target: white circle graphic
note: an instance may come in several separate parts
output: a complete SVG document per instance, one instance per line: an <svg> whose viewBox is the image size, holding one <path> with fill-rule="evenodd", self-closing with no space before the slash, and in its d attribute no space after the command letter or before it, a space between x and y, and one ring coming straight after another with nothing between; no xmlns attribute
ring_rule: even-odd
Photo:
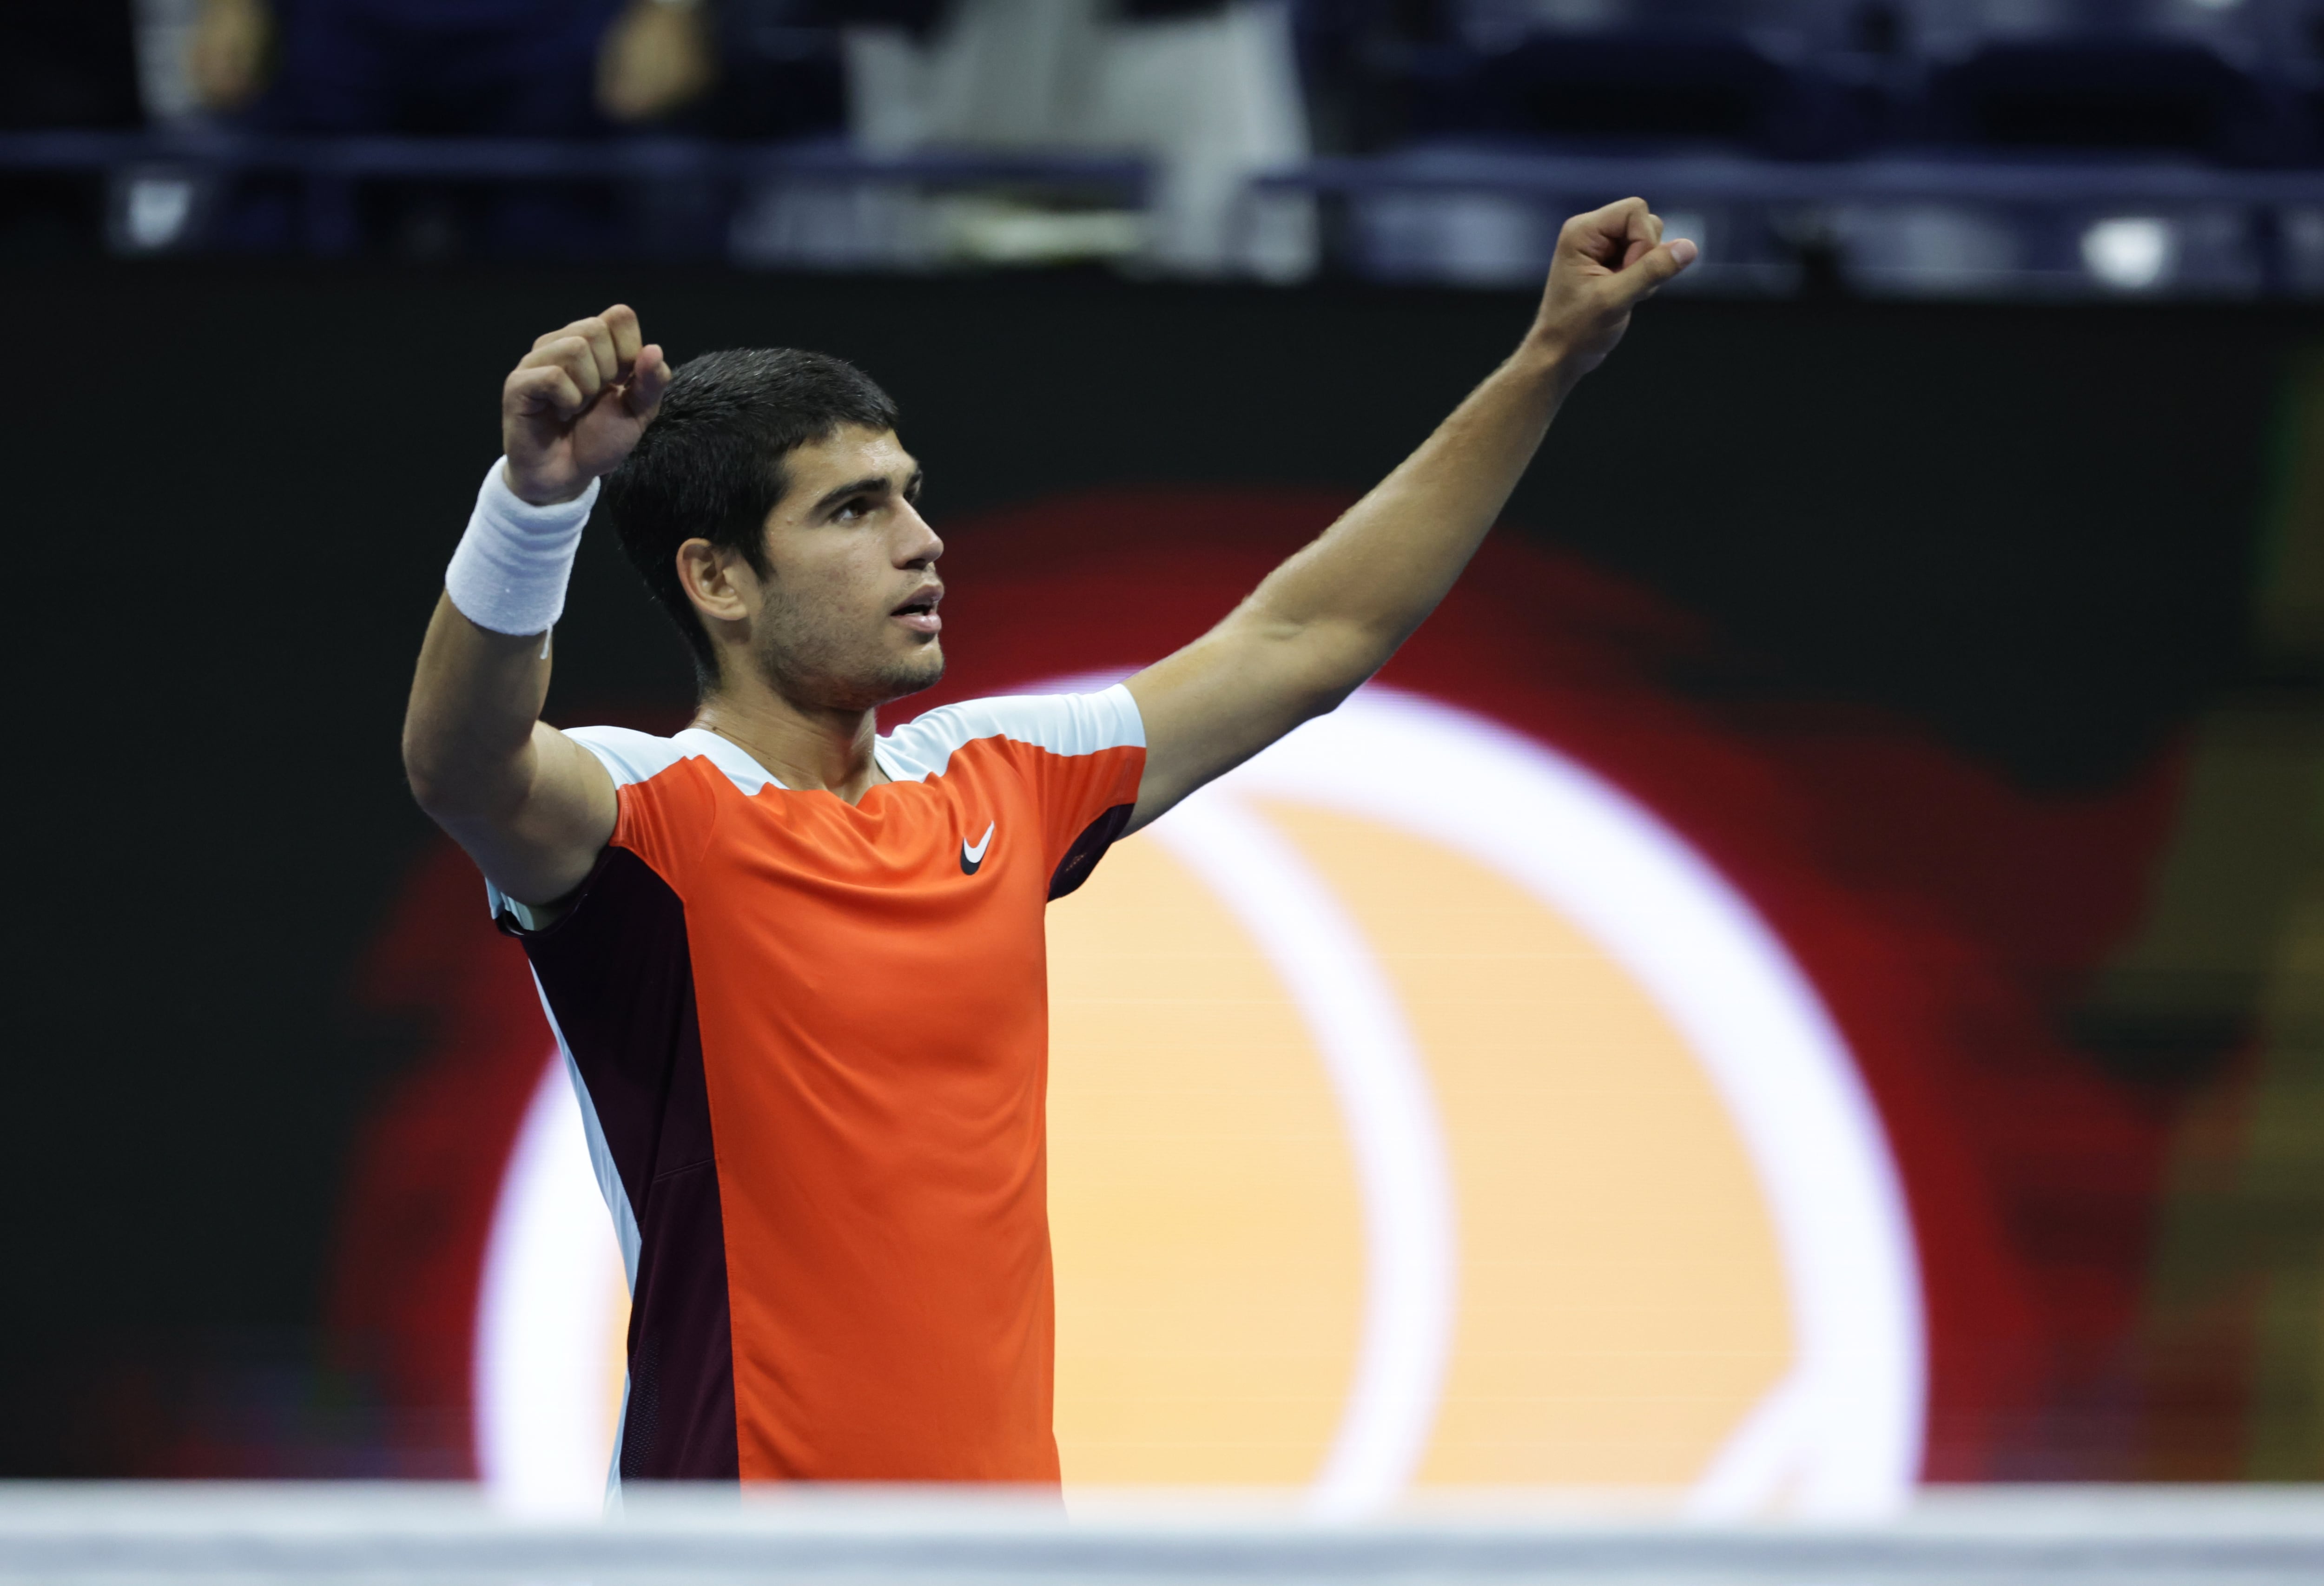
<svg viewBox="0 0 2324 1586"><path fill-rule="evenodd" d="M1235 798L1231 788L1214 785L1191 797L1151 828L1152 835L1216 893L1258 945L1287 990L1323 1055L1359 1169L1366 1250L1365 1314L1357 1362L1337 1435L1310 1492L1310 1509L1323 1518L1357 1516L1391 1502L1408 1484L1427 1446L1450 1350L1458 1279L1456 1219L1451 1173L1425 1070L1393 989L1358 927L1294 847Z"/></svg>
<svg viewBox="0 0 2324 1586"><path fill-rule="evenodd" d="M503 1176L484 1264L474 1337L473 1398L478 1472L496 1504L517 1513L548 1516L593 1513L602 1503L608 1485L612 1428L607 1413L624 1279L623 1259L592 1162L576 1093L563 1054L552 1047L527 1109Z"/></svg>
<svg viewBox="0 0 2324 1586"><path fill-rule="evenodd" d="M1904 1194L1878 1118L1848 1049L1807 980L1766 923L1714 869L1646 807L1593 773L1532 741L1476 715L1375 684L1215 783L1153 827L1267 940L1266 903L1246 896L1281 883L1261 866L1200 862L1201 836L1171 834L1187 816L1206 828L1222 818L1206 807L1273 798L1362 816L1430 839L1500 873L1580 926L1649 992L1702 1064L1745 1143L1776 1225L1796 1345L1796 1365L1711 1461L1692 1496L1695 1513L1727 1518L1783 1508L1800 1516L1863 1518L1894 1511L1910 1497L1921 1458L1926 1366L1917 1265ZM1365 1184L1372 1272L1360 1377L1318 1496L1332 1509L1392 1498L1389 1474L1413 1470L1425 1449L1430 1419L1406 1407L1410 1396L1442 1379L1453 1298L1449 1191L1424 1180L1443 1163L1425 1110L1405 1099L1425 1078L1408 1055L1406 1074L1334 1051L1349 1026L1300 1001L1346 1100L1350 1075L1377 1076L1385 1093L1349 1114L1350 1136ZM1403 1227L1383 1240L1375 1202L1408 1198ZM1386 1138L1366 1117L1394 1113L1430 1139ZM1339 932L1315 931L1293 957L1330 952ZM1398 1412L1361 1419L1369 1390L1397 1401ZM1408 1252L1432 1228L1448 1243L1442 1254ZM1344 981L1368 973L1344 948ZM1442 1287L1423 1301L1410 1291L1430 1282Z"/></svg>
<svg viewBox="0 0 2324 1586"><path fill-rule="evenodd" d="M1778 1235L1795 1363L1700 1474L1689 1501L1706 1518L1783 1512L1819 1518L1865 1518L1895 1511L1909 1498L1921 1457L1926 1365L1918 1272L1904 1198L1877 1113L1844 1043L1804 975L1745 899L1665 823L1602 778L1535 742L1476 715L1375 684L1187 800L1150 832L1235 915L1286 986L1327 1066L1360 1182L1367 1267L1358 1360L1336 1436L1309 1494L1319 1516L1352 1516L1392 1503L1406 1488L1430 1443L1451 1345L1459 1282L1458 1205L1426 1073L1389 979L1330 888L1252 806L1271 798L1357 815L1432 840L1500 874L1590 935L1655 1000L1702 1066L1744 1143ZM595 1506L609 1454L605 1375L622 1262L561 1057L549 1066L503 1178L477 1314L475 1386L480 1468L496 1496L530 1510ZM1043 692L1102 687L1114 678L1080 677L1044 686Z"/></svg>

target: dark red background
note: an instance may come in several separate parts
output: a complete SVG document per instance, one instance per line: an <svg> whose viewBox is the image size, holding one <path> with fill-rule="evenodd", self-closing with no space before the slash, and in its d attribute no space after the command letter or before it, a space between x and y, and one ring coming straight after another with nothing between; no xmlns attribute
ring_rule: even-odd
<svg viewBox="0 0 2324 1586"><path fill-rule="evenodd" d="M1717 647L1702 627L1638 587L1507 536L1496 539L1383 679L1497 717L1586 762L1651 807L1700 848L1753 900L1814 980L1862 1065L1907 1185L1927 1303L1932 1372L1926 1475L1942 1480L2023 1474L2066 1422L2101 1440L2110 1416L2126 1436L2134 1409L2122 1351L2137 1310L2168 1112L2150 1094L2107 1077L2057 1031L2048 1009L2133 923L2174 804L2175 756L2100 796L2034 797L1877 710L1836 705L1721 705L1683 686ZM409 1406L466 1406L471 1309L498 1175L549 1041L519 952L489 930L473 869L446 848L415 874L364 976L362 995L378 1007L430 1012L434 1047L374 1120L356 1159L331 1315L350 1348L379 1360L393 1397ZM1135 668L1194 636L1347 503L1315 492L1180 490L1088 493L958 523L946 560L948 673L941 687L890 715L1080 670Z"/></svg>
<svg viewBox="0 0 2324 1586"><path fill-rule="evenodd" d="M1511 346L1534 309L1530 293L1161 284L1065 272L918 279L751 275L638 263L601 270L297 268L163 261L5 269L26 384L5 427L19 594L0 630L11 680L10 1062L0 1065L0 1178L12 1208L9 1303L0 1314L0 1476L391 1476L466 1468L466 1292L517 1099L532 1076L491 1066L539 1040L521 970L485 926L476 881L411 802L396 747L418 639L496 436L493 392L541 328L622 300L680 359L722 346L808 346L857 360L899 400L955 586L953 693L1149 658L1201 628L1290 541L1389 470ZM2266 1277L2268 1251L2324 1249L2324 1216L2290 1199L2199 1203L2202 1185L2251 1182L2264 1065L2240 1002L2147 1029L2139 960L2128 1000L2093 997L2087 968L2136 915L2160 830L2212 765L2210 724L2239 709L2324 720L2324 679L2254 642L2294 354L2324 327L2300 305L1998 305L1669 299L1655 302L1563 413L1508 508L1513 527L1390 676L1548 736L1644 796L1748 888L1817 977L1866 1062L1906 1161L1936 1307L1935 1471L2013 1477L2316 1475L2324 1437L2258 1459L2255 1428L2315 1398ZM691 682L681 647L605 533L589 534L562 622L551 719L673 725ZM2165 1132L2176 1189L2157 1200Z"/></svg>

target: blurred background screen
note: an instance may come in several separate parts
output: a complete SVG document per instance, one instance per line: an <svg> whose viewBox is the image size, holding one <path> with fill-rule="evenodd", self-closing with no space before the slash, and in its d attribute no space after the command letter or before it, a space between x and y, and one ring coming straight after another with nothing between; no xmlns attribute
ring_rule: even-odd
<svg viewBox="0 0 2324 1586"><path fill-rule="evenodd" d="M1636 190L1706 251L1569 405L1497 533L1450 600L1372 686L1130 842L1051 915L1050 1191L1058 1276L1057 1432L1068 1484L1298 1487L1351 1511L1436 1489L1648 1486L1716 1515L1878 1513L1925 1481L2324 1480L2324 9L2293 0L33 0L0 18L0 270L15 337L4 433L19 593L5 627L20 748L0 1166L17 1213L0 1341L0 1476L475 1478L544 1508L595 1502L622 1388L622 1266L522 954L491 928L477 873L410 802L396 750L411 659L495 432L496 383L538 332L620 300L678 359L729 345L808 346L856 361L897 397L946 550L948 677L889 720L954 698L1120 677L1193 637L1403 456L1522 334L1561 218ZM549 719L673 731L692 705L686 653L603 532L584 541Z"/></svg>

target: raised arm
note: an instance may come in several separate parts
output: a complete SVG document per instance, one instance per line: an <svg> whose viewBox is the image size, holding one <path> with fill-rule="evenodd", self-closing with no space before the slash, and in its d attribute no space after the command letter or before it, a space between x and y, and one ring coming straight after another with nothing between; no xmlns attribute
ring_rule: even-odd
<svg viewBox="0 0 2324 1586"><path fill-rule="evenodd" d="M1562 229L1537 318L1517 351L1480 385L1416 452L1326 531L1277 569L1226 619L1198 641L1129 679L1146 726L1148 758L1133 830L1312 717L1331 710L1382 666L1446 593L1500 512L1572 384L1609 354L1627 328L1631 309L1696 256L1692 242L1661 243L1662 221L1635 198L1569 220Z"/></svg>
<svg viewBox="0 0 2324 1586"><path fill-rule="evenodd" d="M539 719L551 675L548 639L595 480L625 458L656 410L671 374L659 346L641 344L636 314L618 305L541 337L504 383L502 410L505 458L482 497L424 641L404 724L403 760L416 798L507 895L529 905L552 905L584 881L613 829L617 807L612 779L588 752Z"/></svg>

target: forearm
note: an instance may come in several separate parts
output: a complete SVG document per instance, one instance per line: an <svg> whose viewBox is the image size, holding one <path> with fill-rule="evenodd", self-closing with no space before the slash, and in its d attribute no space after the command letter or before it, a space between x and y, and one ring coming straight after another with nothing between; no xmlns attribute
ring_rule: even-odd
<svg viewBox="0 0 2324 1586"><path fill-rule="evenodd" d="M464 616L448 595L439 598L420 655L407 712L402 744L405 765L416 798L438 820L503 815L521 805L530 792L537 767L533 732L547 697L551 666L543 635L512 636L485 630Z"/></svg>
<svg viewBox="0 0 2324 1586"><path fill-rule="evenodd" d="M1416 452L1327 530L1274 571L1217 629L1129 680L1148 729L1149 765L1131 828L1148 822L1191 790L1341 700L1372 675L1440 602L1500 513L1573 381L1563 360L1533 337L1474 391Z"/></svg>
<svg viewBox="0 0 2324 1586"><path fill-rule="evenodd" d="M1443 598L1493 525L1536 450L1574 378L1555 350L1531 338L1473 392L1419 448L1325 532L1266 578L1237 615L1279 637L1306 636L1326 644L1351 687L1378 669Z"/></svg>
<svg viewBox="0 0 2324 1586"><path fill-rule="evenodd" d="M1519 349L1473 392L1425 444L1323 534L1274 572L1209 634L1128 679L1147 730L1148 758L1132 829L1317 714L1332 709L1376 671L1443 598L1501 512L1566 395L1622 338L1634 306L1693 260L1692 243L1662 244L1660 222L1639 199L1627 199L1565 223L1536 320Z"/></svg>
<svg viewBox="0 0 2324 1586"><path fill-rule="evenodd" d="M505 457L489 469L466 529L445 572L445 589L425 640L407 714L403 751L414 793L439 820L454 813L504 814L523 799L532 781L530 733L546 699L549 672L548 635L561 614L574 558L597 491L594 477L567 491L527 476L530 497L515 493Z"/></svg>
<svg viewBox="0 0 2324 1586"><path fill-rule="evenodd" d="M618 798L610 775L586 747L540 721L550 678L549 636L561 615L577 546L603 478L626 457L654 415L672 373L660 347L641 342L634 312L620 304L539 338L502 386L503 456L488 470L467 528L452 557L417 668L402 733L403 758L413 795L509 898L531 905L551 904L582 884L618 824Z"/></svg>

